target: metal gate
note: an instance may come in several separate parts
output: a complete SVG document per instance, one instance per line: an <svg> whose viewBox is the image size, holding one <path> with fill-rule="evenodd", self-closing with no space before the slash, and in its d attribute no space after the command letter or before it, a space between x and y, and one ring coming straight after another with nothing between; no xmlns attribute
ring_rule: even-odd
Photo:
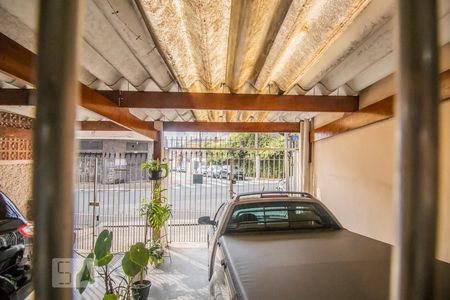
<svg viewBox="0 0 450 300"><path fill-rule="evenodd" d="M207 225L197 225L197 219L201 216L213 216L221 204L233 197L236 193L277 190L297 189L298 144L296 139L287 138L282 147L262 147L256 142L255 147L240 147L230 143L229 139L183 138L165 139L165 159L169 162L170 174L167 180L168 200L172 208L172 217L169 222L168 227L169 241L174 242L206 242Z"/></svg>
<svg viewBox="0 0 450 300"><path fill-rule="evenodd" d="M204 215L213 216L220 205L231 198L236 193L288 189L293 190L297 189L298 143L294 140L288 140L280 147L241 147L235 145L224 139L210 139L178 138L165 141L165 157L170 169L169 177L163 181L169 203L172 209L172 216L163 233L163 238L167 237L169 242L206 242L206 226L197 224L197 219ZM152 186L140 166L142 162L149 161L148 153L107 154L103 153L80 153L78 163L78 173L76 177L74 204L74 232L76 237L74 248L78 251L89 251L93 248L96 237L103 229L112 230L113 236L112 252L126 252L132 244L142 240L146 221L140 215L141 199L151 197Z"/></svg>
<svg viewBox="0 0 450 300"><path fill-rule="evenodd" d="M139 209L141 205L141 199L150 196L152 187L140 165L149 159L147 153L106 154L102 153L80 153L78 163L78 173L76 177L74 204L74 224L75 242L74 249L80 251L87 251L92 250L97 234L105 229L111 230L114 236L113 240L112 251L117 252L127 251L132 244L142 240L144 228L144 219L139 214Z"/></svg>

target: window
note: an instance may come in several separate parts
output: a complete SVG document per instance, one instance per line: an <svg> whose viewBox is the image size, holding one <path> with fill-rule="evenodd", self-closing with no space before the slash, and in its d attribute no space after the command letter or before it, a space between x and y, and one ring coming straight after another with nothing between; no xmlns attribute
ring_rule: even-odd
<svg viewBox="0 0 450 300"><path fill-rule="evenodd" d="M330 216L319 204L313 203L287 201L285 202L277 202L255 203L237 205L234 209L229 223L227 227L227 232L257 231L266 230L316 229L338 229L339 227Z"/></svg>
<svg viewBox="0 0 450 300"><path fill-rule="evenodd" d="M145 151L143 152L148 151L148 143L146 142L127 142L126 147L126 151Z"/></svg>
<svg viewBox="0 0 450 300"><path fill-rule="evenodd" d="M222 217L224 211L225 205L225 203L222 203L220 207L218 209L214 217L214 222L215 220L216 226L219 222L221 217Z"/></svg>
<svg viewBox="0 0 450 300"><path fill-rule="evenodd" d="M85 150L103 150L103 141L93 140L81 140L79 146L80 151Z"/></svg>
<svg viewBox="0 0 450 300"><path fill-rule="evenodd" d="M21 214L12 202L2 193L0 193L0 220L11 219L18 219L22 218Z"/></svg>

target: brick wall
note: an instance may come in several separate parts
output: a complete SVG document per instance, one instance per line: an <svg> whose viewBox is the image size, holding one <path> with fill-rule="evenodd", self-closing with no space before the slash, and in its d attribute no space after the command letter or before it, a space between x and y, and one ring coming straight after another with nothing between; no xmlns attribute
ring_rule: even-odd
<svg viewBox="0 0 450 300"><path fill-rule="evenodd" d="M0 190L10 198L18 207L23 214L30 218L30 201L32 198L32 130L33 119L27 117L11 113L4 112L0 112Z"/></svg>
<svg viewBox="0 0 450 300"><path fill-rule="evenodd" d="M31 217L31 212L30 201L32 198L32 161L30 160L16 161L18 160L12 161L0 160L0 190L5 194L18 206L19 210L29 218Z"/></svg>

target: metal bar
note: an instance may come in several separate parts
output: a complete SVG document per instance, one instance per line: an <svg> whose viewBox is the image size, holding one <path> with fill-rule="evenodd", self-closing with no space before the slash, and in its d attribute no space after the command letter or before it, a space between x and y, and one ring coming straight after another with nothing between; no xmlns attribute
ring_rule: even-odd
<svg viewBox="0 0 450 300"><path fill-rule="evenodd" d="M72 299L72 289L62 288L53 288L52 283L52 258L72 258L73 228L73 182L74 152L75 111L79 96L79 87L77 82L79 34L78 24L81 13L81 1L40 0L39 34L38 41L37 104L35 136L33 198L35 202L34 217L36 228L34 243L34 286L36 299Z"/></svg>
<svg viewBox="0 0 450 300"><path fill-rule="evenodd" d="M96 217L97 196L97 175L98 161L97 157L95 157L94 170L94 180L93 199L93 203L92 226L92 248L90 249L94 249L95 237Z"/></svg>
<svg viewBox="0 0 450 300"><path fill-rule="evenodd" d="M399 100L395 111L398 113L396 150L398 159L397 163L396 186L397 239L393 255L391 299L433 299L434 291L434 270L438 192L438 138L438 128L439 120L438 105L439 101L438 78L437 19L436 0L423 1L419 0L398 0L399 74Z"/></svg>

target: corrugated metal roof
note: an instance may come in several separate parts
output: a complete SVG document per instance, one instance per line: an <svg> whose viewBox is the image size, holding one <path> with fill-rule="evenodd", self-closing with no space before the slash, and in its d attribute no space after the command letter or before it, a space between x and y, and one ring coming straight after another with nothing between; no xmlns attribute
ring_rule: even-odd
<svg viewBox="0 0 450 300"><path fill-rule="evenodd" d="M392 20L394 0L257 0L251 1L207 0L85 0L85 6L82 47L80 81L94 89L118 90L173 91L228 93L304 94L321 95L333 94L344 95L356 95L361 90L393 72L395 67ZM130 109L133 114L144 120L191 121L295 121L313 117L315 113L208 111ZM0 0L0 31L30 50L36 53L36 30L37 0ZM440 0L440 45L448 44L450 40L450 0ZM0 88L25 88L24 84L0 73ZM80 111L81 119L102 120L99 116Z"/></svg>

